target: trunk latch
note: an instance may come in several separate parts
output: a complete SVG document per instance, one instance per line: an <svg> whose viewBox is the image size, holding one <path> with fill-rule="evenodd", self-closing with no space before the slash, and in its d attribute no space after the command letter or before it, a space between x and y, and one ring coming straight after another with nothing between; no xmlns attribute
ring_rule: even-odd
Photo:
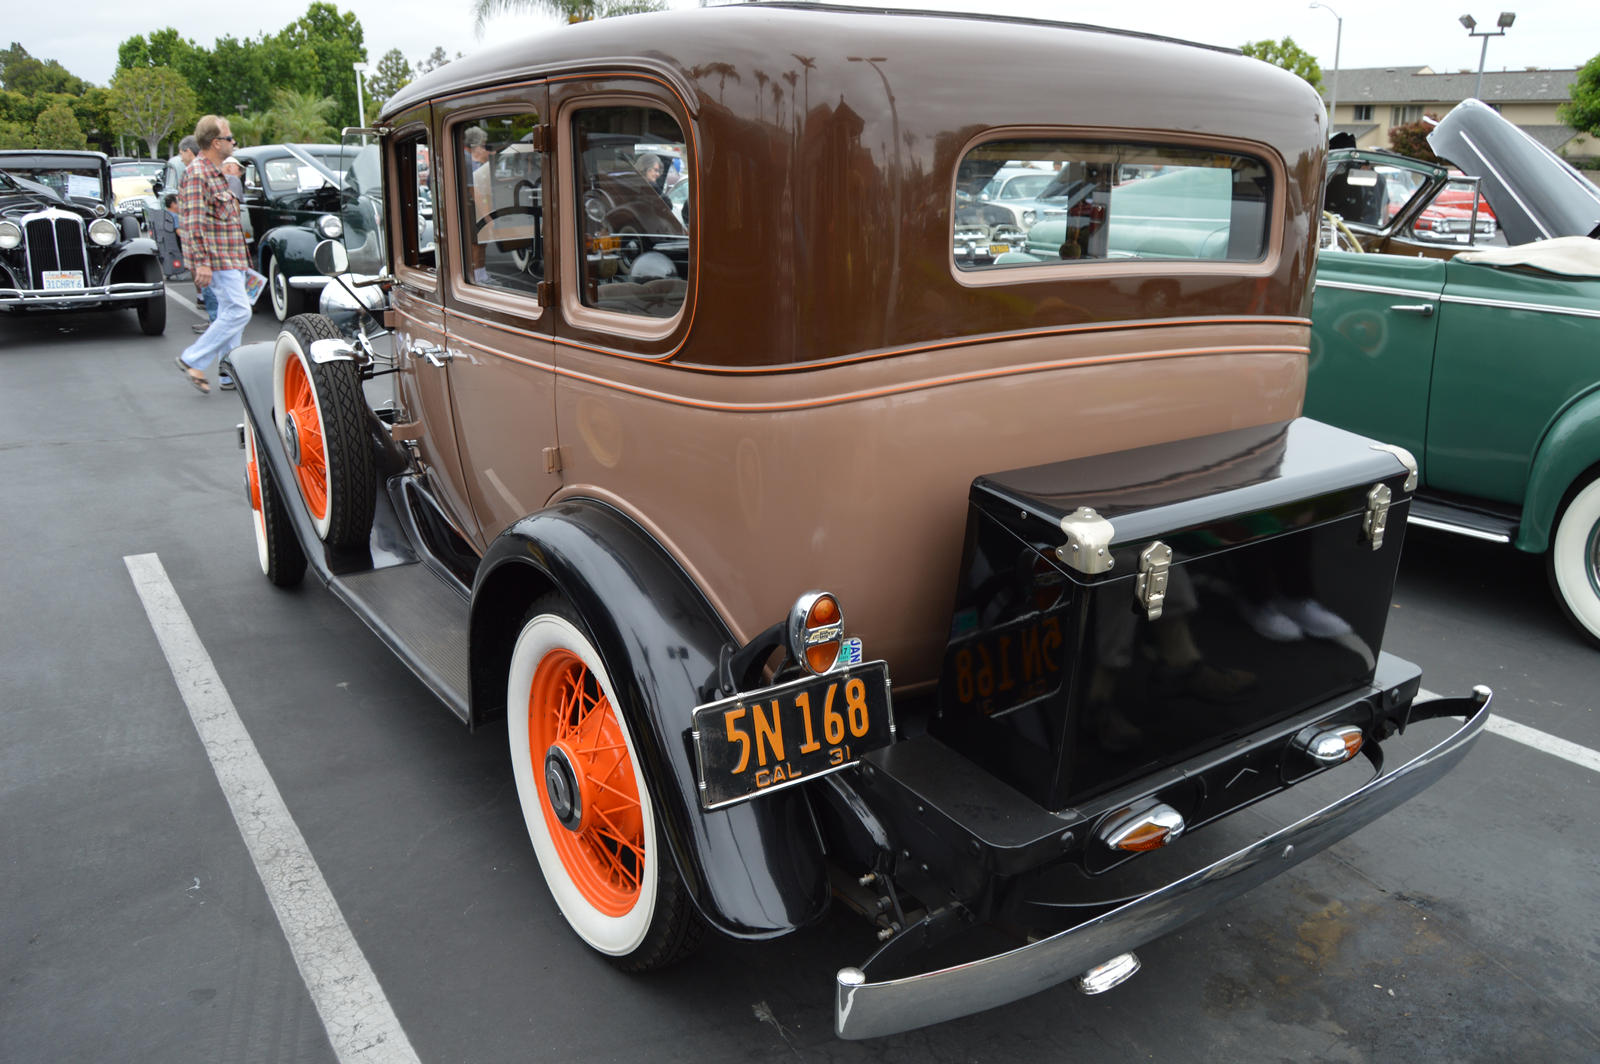
<svg viewBox="0 0 1600 1064"><path fill-rule="evenodd" d="M1364 533L1370 541L1373 550L1379 550L1382 546L1391 499L1391 492L1387 485L1380 483L1373 486L1367 494L1367 508L1363 524Z"/></svg>
<svg viewBox="0 0 1600 1064"><path fill-rule="evenodd" d="M1158 541L1153 543L1140 554L1140 570L1135 583L1135 596L1139 605L1144 609L1149 620L1157 620L1162 614L1172 555L1170 547Z"/></svg>

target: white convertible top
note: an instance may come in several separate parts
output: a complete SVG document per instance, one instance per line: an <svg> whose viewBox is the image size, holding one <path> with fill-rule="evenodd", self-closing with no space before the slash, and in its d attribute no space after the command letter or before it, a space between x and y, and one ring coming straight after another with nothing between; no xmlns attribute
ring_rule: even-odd
<svg viewBox="0 0 1600 1064"><path fill-rule="evenodd" d="M1463 262L1501 267L1526 266L1552 273L1582 277L1600 277L1600 240L1579 236L1567 236L1510 247L1483 249L1461 252L1454 258Z"/></svg>

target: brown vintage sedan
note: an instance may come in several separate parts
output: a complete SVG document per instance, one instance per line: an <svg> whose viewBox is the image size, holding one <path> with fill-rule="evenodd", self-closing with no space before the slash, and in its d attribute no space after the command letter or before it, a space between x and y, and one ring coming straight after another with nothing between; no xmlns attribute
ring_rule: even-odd
<svg viewBox="0 0 1600 1064"><path fill-rule="evenodd" d="M308 565L470 726L504 728L528 831L555 902L581 940L628 970L656 969L687 954L707 929L746 940L793 933L839 903L863 914L862 955L839 969L834 991L840 1036L871 1037L974 1012L1068 980L1097 993L1136 971L1132 949L1292 866L1416 793L1460 760L1487 720L1489 692L1418 703L1419 670L1380 651L1414 476L1410 455L1302 417L1326 127L1319 99L1301 80L1232 52L1126 33L1013 19L762 4L603 20L464 58L404 88L363 136L382 151L385 242L381 320L349 342L321 316L293 317L276 342L234 352L259 561L273 584L296 584ZM1043 255L1006 239L966 255L970 193L1005 168L1033 168L1079 191ZM1325 772L1354 774L1335 804L1221 858L1190 841L1198 828ZM1423 757L1382 772L1382 740L1432 717L1461 717ZM669 174L689 183L679 212L661 198ZM1165 848L1168 864L1152 886L1142 854ZM346 264L332 242L317 251L329 274ZM385 379L396 382L393 403L367 403Z"/></svg>

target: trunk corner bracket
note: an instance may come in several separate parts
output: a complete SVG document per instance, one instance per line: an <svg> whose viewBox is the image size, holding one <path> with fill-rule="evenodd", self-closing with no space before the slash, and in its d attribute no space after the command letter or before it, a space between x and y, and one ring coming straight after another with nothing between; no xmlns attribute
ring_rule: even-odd
<svg viewBox="0 0 1600 1064"><path fill-rule="evenodd" d="M1112 523L1087 506L1081 507L1061 519L1060 526L1067 542L1056 550L1056 555L1061 562L1086 575L1094 575L1110 571L1115 563L1109 550L1114 531Z"/></svg>

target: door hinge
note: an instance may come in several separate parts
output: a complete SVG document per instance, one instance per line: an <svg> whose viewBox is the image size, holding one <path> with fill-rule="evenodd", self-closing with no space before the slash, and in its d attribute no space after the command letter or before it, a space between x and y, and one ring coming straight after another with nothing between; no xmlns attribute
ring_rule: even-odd
<svg viewBox="0 0 1600 1064"><path fill-rule="evenodd" d="M1378 551L1382 546L1391 499L1391 492L1387 485L1380 483L1373 486L1367 494L1367 508L1363 524L1365 536L1370 540L1372 549Z"/></svg>
<svg viewBox="0 0 1600 1064"><path fill-rule="evenodd" d="M547 152L552 151L554 146L552 142L551 128L550 124L541 124L534 127L532 131L532 147L535 152Z"/></svg>
<svg viewBox="0 0 1600 1064"><path fill-rule="evenodd" d="M562 469L562 462L559 446L543 448L546 473L559 473Z"/></svg>
<svg viewBox="0 0 1600 1064"><path fill-rule="evenodd" d="M536 300L542 306L547 307L552 306L555 298L555 282L543 279L536 284Z"/></svg>
<svg viewBox="0 0 1600 1064"><path fill-rule="evenodd" d="M1140 554L1140 570L1135 583L1135 594L1138 604L1144 609L1149 620L1156 620L1162 615L1172 556L1172 548L1156 540Z"/></svg>

